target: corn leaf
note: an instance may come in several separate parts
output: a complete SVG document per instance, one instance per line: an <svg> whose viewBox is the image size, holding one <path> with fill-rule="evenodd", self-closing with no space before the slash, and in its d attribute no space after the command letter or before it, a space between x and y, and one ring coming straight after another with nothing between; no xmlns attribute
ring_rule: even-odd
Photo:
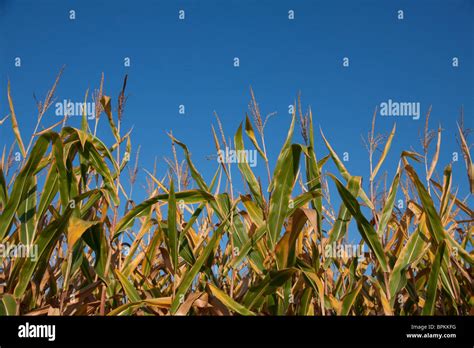
<svg viewBox="0 0 474 348"><path fill-rule="evenodd" d="M436 294L438 285L440 269L446 247L444 240L438 246L435 259L431 268L431 271L429 276L428 285L426 293L426 297L424 307L423 305L422 315L433 315L435 307L436 299Z"/></svg>

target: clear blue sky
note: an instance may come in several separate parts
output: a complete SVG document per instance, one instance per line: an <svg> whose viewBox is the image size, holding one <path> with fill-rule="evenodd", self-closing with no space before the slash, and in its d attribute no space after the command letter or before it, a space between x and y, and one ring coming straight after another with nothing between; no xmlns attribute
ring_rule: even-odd
<svg viewBox="0 0 474 348"><path fill-rule="evenodd" d="M170 156L170 142L165 132L170 130L191 148L193 161L208 180L218 164L205 159L215 152L210 126L214 121L213 110L220 115L228 136L232 136L243 119L250 99L249 86L253 87L263 113L277 112L268 125L266 132L272 168L284 139L290 119L288 109L300 89L304 106L311 105L317 130L321 127L337 152L350 151L350 161L345 164L352 174L364 176L368 183L368 159L360 137L369 131L374 107L387 100L421 103L421 118L417 121L407 118L377 118L377 130L386 134L397 121L397 133L388 159L381 171L388 170L391 181L401 151L412 148L421 152L419 136L429 104L433 105L431 126L434 130L440 123L444 130L438 172L451 161L451 152L460 150L455 140L456 126L460 108L464 104L466 125L473 129L474 93L474 0L426 1L249 1L95 1L91 0L71 1L0 0L0 118L8 114L6 91L7 79L11 80L13 96L20 126L25 138L31 134L37 116L33 93L42 99L63 64L67 67L57 91L58 100L82 101L86 89L98 87L101 73L105 72L105 92L116 100L124 75L128 73L128 100L123 129L134 127L133 146L141 145L140 167L151 170L154 158L158 156L158 171L164 174L165 167L164 156ZM465 164L461 159L453 164L454 184L461 187L461 198L468 194ZM13 138L8 123L0 127L0 145L10 144ZM101 120L100 134L112 140L105 118ZM317 133L317 153L320 158L328 153ZM44 126L57 122L53 107L45 119ZM256 168L257 174L266 177L262 160ZM22 57L21 69L14 66L14 57ZM343 56L350 58L350 68L342 67ZM177 19L180 8L186 11L185 21ZM123 67L124 57L131 57L131 67ZM180 103L186 106L186 115L177 113ZM240 68L233 67L233 57L240 57ZM452 57L459 57L459 67L452 68ZM288 10L295 10L295 20L288 20ZM397 10L404 10L404 20L397 20ZM70 9L76 10L76 20L69 20ZM142 171L138 183L145 183ZM69 123L79 125L77 119Z"/></svg>

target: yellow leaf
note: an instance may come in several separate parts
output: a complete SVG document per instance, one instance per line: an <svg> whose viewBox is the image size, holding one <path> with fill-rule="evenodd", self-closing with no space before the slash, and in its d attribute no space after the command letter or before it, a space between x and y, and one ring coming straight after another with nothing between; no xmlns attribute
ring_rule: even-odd
<svg viewBox="0 0 474 348"><path fill-rule="evenodd" d="M7 92L9 104L11 116L12 126L16 139L22 155L24 158L26 155L26 151L21 137L20 132L17 121L16 116L13 105L13 102L10 93L10 82L8 82L8 85Z"/></svg>
<svg viewBox="0 0 474 348"><path fill-rule="evenodd" d="M392 141L396 130L396 124L394 124L393 128L388 138L386 143L382 154L370 178L372 180L374 179L380 168L386 157L391 146Z"/></svg>
<svg viewBox="0 0 474 348"><path fill-rule="evenodd" d="M80 238L86 230L90 228L91 226L96 225L99 221L86 221L74 216L70 218L67 233L68 247L70 251L74 245Z"/></svg>

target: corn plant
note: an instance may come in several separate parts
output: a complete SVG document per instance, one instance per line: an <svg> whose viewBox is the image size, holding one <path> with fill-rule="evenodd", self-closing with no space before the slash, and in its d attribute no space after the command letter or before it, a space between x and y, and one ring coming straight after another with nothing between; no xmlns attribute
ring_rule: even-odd
<svg viewBox="0 0 474 348"><path fill-rule="evenodd" d="M84 113L80 129L68 126L67 118L39 132L40 124L54 98L59 76L44 101L38 104L38 123L29 143L25 146L15 112L12 94L8 85L9 116L1 121L4 128L10 122L15 140L9 151L4 147L0 165L0 240L3 245L25 245L36 249L36 257L14 257L2 255L0 261L0 314L7 315L391 315L472 315L474 300L472 276L472 246L473 212L467 201L473 191L474 171L465 129L459 125L458 140L465 159L470 192L464 199L453 188L451 163L442 168L442 180L436 180L442 131L435 132L437 141L434 155L429 159L428 114L422 154L411 149L395 155L390 153L391 143L396 137L396 126L386 138L375 134L375 112L367 142L370 164L369 192L364 189L361 177L350 173L330 143L333 134L315 131L311 109L304 115L298 98L286 138L272 169L265 142L265 127L271 115L263 118L252 90L250 111L233 136L233 148L237 151L255 149L265 164L268 180L266 187L245 160L233 165L220 160L211 181L204 180L186 144L170 133L173 155L166 175L160 179L155 168L147 172L147 198L141 202L133 201L131 187L136 181L138 167L132 163L132 133L121 130L125 101L126 78L115 109L111 97L103 94L103 81L92 97L97 102L95 126L91 128ZM361 258L344 254L328 256L327 249L342 247L351 227L361 235L359 246L365 250ZM385 158L399 156L397 172L384 175L385 189L377 179ZM96 136L99 121L105 117L113 136L114 144L106 144ZM218 116L218 130L212 129L216 151L230 145ZM15 167L13 149L20 150L22 161ZM294 142L295 129L300 126L303 143ZM401 193L406 204L401 209L396 203L397 193ZM315 148L316 135L324 141L325 148ZM334 173L327 170L330 162L334 164ZM246 188L238 195L236 186ZM415 168L425 165L423 174Z"/></svg>

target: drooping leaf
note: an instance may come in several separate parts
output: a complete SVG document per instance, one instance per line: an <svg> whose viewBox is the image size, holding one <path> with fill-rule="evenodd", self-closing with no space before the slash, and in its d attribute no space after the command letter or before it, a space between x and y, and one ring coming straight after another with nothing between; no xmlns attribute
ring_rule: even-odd
<svg viewBox="0 0 474 348"><path fill-rule="evenodd" d="M324 141L337 168L343 178L347 181L349 180L351 176L340 159L327 140L324 135L321 129L320 131ZM371 210L375 210L373 204L367 196L365 192L361 186L358 196L362 197L361 198L367 205Z"/></svg>
<svg viewBox="0 0 474 348"><path fill-rule="evenodd" d="M260 207L264 207L263 199L261 193L261 188L259 183L251 169L248 160L247 155L249 150L245 150L244 147L242 133L242 123L238 129L235 135L234 139L237 155L242 154L246 154L239 157L245 157L245 160L243 162L242 160L238 161L238 167L246 181L252 194L255 198Z"/></svg>
<svg viewBox="0 0 474 348"><path fill-rule="evenodd" d="M208 285L213 295L220 301L228 308L233 311L241 315L248 316L253 316L256 314L246 308L242 305L237 302L224 292L217 287L211 283L208 284Z"/></svg>
<svg viewBox="0 0 474 348"><path fill-rule="evenodd" d="M255 147L264 160L266 161L267 159L265 154L261 149L255 136L255 133L248 115L246 115L245 126L245 131L247 135L252 142Z"/></svg>
<svg viewBox="0 0 474 348"><path fill-rule="evenodd" d="M68 247L70 251L76 243L87 230L92 226L98 223L98 221L85 221L73 215L69 220L67 232Z"/></svg>
<svg viewBox="0 0 474 348"><path fill-rule="evenodd" d="M425 236L421 232L418 228L410 237L398 256L397 260L390 275L389 282L390 296L393 301L396 294L401 288L403 284L401 282L408 267L416 260L421 256L424 249L428 242Z"/></svg>
<svg viewBox="0 0 474 348"><path fill-rule="evenodd" d="M351 214L357 222L358 229L365 241L374 253L383 271L388 273L388 266L385 254L379 237L373 227L362 214L359 204L356 199L342 184L336 177L331 174L329 174L336 184L337 189L344 203Z"/></svg>
<svg viewBox="0 0 474 348"><path fill-rule="evenodd" d="M295 273L296 269L284 269L282 270L269 272L262 281L261 281L256 285L248 290L248 291L244 297L243 302L246 308L251 309L258 305L258 304L263 297L273 292L280 287Z"/></svg>
<svg viewBox="0 0 474 348"><path fill-rule="evenodd" d="M23 143L15 112L11 95L10 86L10 81L8 81L7 93L10 111L11 120L12 124L12 128L18 145L20 150L23 157L26 157L26 152L25 147Z"/></svg>
<svg viewBox="0 0 474 348"><path fill-rule="evenodd" d="M140 216L149 209L155 204L159 201L168 201L169 197L169 194L160 194L146 200L135 207L128 212L118 223L116 227L115 232L114 239L122 232L132 224L134 219ZM183 191L176 193L175 197L177 200L181 200L186 203L197 203L205 201L209 201L214 200L214 197L210 194L206 192L198 190L190 190L188 191Z"/></svg>
<svg viewBox="0 0 474 348"><path fill-rule="evenodd" d="M377 174L387 155L390 149L391 145L395 132L396 128L396 124L394 124L393 128L385 144L384 150L383 151L380 157L378 162L373 171L370 179L373 180Z"/></svg>

